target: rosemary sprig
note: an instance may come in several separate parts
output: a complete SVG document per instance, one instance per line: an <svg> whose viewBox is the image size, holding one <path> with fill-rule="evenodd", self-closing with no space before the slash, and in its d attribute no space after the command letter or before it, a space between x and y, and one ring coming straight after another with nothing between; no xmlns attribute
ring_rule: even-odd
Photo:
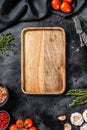
<svg viewBox="0 0 87 130"><path fill-rule="evenodd" d="M76 100L75 98L71 104L69 104L69 106L73 106L80 105L87 103L87 96L83 96L79 97L76 97Z"/></svg>
<svg viewBox="0 0 87 130"><path fill-rule="evenodd" d="M74 90L70 90L65 94L67 95L80 96L87 95L87 89L76 89Z"/></svg>
<svg viewBox="0 0 87 130"><path fill-rule="evenodd" d="M9 51L13 51L14 44L13 43L14 38L12 34L8 32L6 32L0 36L0 54L2 54L6 56L10 55L9 54Z"/></svg>
<svg viewBox="0 0 87 130"><path fill-rule="evenodd" d="M87 103L87 89L78 89L74 90L70 90L65 94L69 96L71 95L76 97L72 102L72 103L68 105L70 106L81 105Z"/></svg>

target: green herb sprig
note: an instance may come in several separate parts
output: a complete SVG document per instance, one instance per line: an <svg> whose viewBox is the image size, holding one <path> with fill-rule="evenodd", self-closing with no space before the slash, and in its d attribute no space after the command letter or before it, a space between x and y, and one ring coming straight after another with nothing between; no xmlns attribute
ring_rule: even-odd
<svg viewBox="0 0 87 130"><path fill-rule="evenodd" d="M76 98L71 102L73 103L69 104L69 106L73 106L80 105L87 103L87 89L78 89L74 90L70 90L65 94L68 96L75 96Z"/></svg>
<svg viewBox="0 0 87 130"><path fill-rule="evenodd" d="M9 56L9 51L13 51L14 43L13 42L14 38L12 34L8 32L4 32L6 33L1 34L0 39L0 54L4 55L5 56Z"/></svg>

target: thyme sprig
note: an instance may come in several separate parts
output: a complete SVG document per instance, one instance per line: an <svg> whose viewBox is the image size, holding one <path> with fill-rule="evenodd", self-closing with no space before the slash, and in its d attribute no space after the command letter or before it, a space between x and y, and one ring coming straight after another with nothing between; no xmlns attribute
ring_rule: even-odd
<svg viewBox="0 0 87 130"><path fill-rule="evenodd" d="M8 32L4 32L6 33L1 34L0 39L0 54L7 56L9 55L9 51L13 51L14 43L13 42L14 38L12 34Z"/></svg>
<svg viewBox="0 0 87 130"><path fill-rule="evenodd" d="M80 105L87 103L87 89L78 89L74 90L70 90L65 94L69 96L72 95L70 96L75 96L75 99L73 100L71 104L69 104L69 106L73 106Z"/></svg>

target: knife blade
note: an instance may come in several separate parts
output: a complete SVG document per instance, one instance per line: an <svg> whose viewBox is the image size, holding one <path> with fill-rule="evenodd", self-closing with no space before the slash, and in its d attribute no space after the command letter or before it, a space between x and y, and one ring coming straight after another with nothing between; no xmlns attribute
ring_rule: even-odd
<svg viewBox="0 0 87 130"><path fill-rule="evenodd" d="M87 47L87 35L86 34L83 30L78 16L74 16L76 17L73 17L73 21L74 21L77 34L79 34L80 42L80 46L82 47L86 45Z"/></svg>

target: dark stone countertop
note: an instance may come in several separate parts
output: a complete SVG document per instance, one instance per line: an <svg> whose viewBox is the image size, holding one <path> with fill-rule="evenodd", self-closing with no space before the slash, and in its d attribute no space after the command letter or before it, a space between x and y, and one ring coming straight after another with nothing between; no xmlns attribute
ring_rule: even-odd
<svg viewBox="0 0 87 130"><path fill-rule="evenodd" d="M6 107L4 108L3 109L9 112L11 116L11 123L15 123L15 122L18 118L22 118L24 119L28 117L32 118L34 120L36 127L37 125L38 130L63 130L63 123L59 121L58 120L57 118L59 115L66 114L68 118L66 122L70 121L70 116L72 112L76 112L77 111L82 113L87 107L87 104L81 106L71 107L68 106L71 101L72 101L73 97L68 97L63 94L59 96L59 95L50 96L30 95L26 95L22 93L21 88L21 30L26 27L37 26L57 26L62 27L65 29L66 33L66 80L67 84L66 91L70 89L81 88L87 88L87 49L86 47L80 48L80 43L78 35L76 33L75 27L73 21L70 19L64 19L57 15L53 14L49 16L49 17L39 21L34 22L30 22L20 23L4 31L9 31L15 35L15 47L14 52L11 52L9 57L5 57L0 55L0 82L8 87L10 96L9 101ZM86 9L82 9L79 15L80 17L81 22L83 26L83 28L87 33L87 7L83 7ZM79 130L79 127L73 127L73 129L71 130Z"/></svg>

